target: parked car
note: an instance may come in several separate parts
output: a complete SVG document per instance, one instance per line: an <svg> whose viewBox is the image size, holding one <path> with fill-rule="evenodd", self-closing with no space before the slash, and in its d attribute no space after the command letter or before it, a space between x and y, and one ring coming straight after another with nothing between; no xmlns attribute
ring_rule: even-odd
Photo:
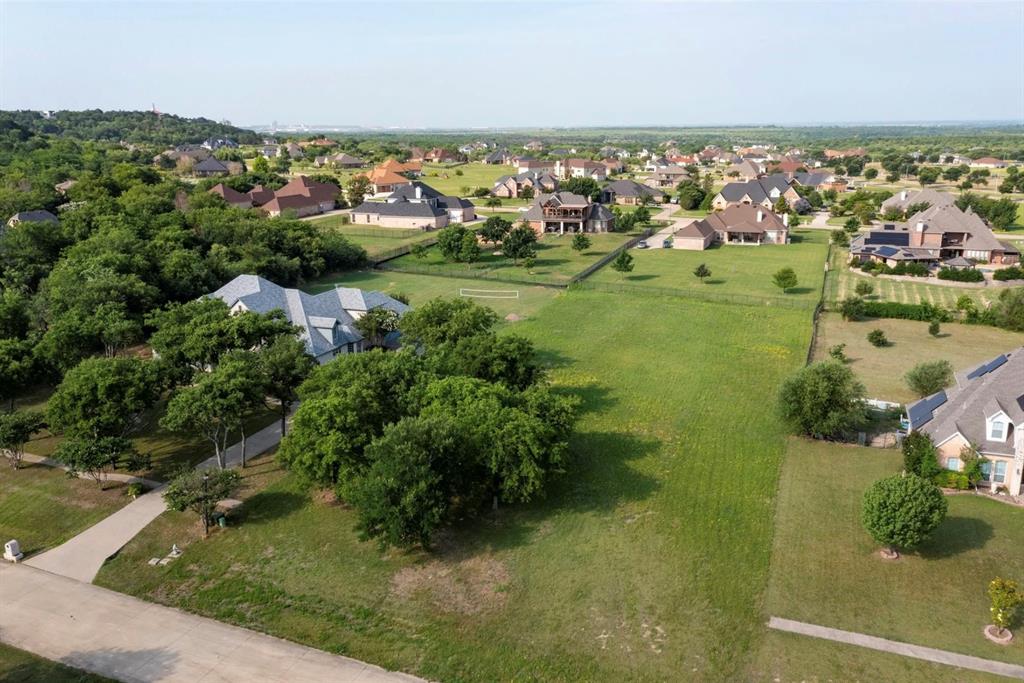
<svg viewBox="0 0 1024 683"><path fill-rule="evenodd" d="M644 249L648 248L648 244L647 244L646 240L641 240L637 243L636 248L640 249Z"/></svg>
<svg viewBox="0 0 1024 683"><path fill-rule="evenodd" d="M668 238L663 240L662 244L662 248L672 248L672 238Z"/></svg>

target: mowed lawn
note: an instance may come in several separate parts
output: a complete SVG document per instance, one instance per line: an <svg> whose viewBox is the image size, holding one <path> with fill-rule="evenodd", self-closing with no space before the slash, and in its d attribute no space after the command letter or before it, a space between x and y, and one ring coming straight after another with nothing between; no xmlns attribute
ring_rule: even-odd
<svg viewBox="0 0 1024 683"><path fill-rule="evenodd" d="M591 277L596 282L615 284L629 284L695 292L712 296L722 295L782 297L784 293L772 282L772 276L781 268L792 267L797 275L799 285L783 296L805 301L812 307L820 295L827 253L828 233L815 230L796 230L791 244L754 246L724 245L702 251L656 248L631 250L634 260L634 270L625 276L606 266ZM703 284L692 272L701 263L706 264L713 274Z"/></svg>
<svg viewBox="0 0 1024 683"><path fill-rule="evenodd" d="M948 360L956 371L964 370L1024 344L1024 334L981 325L967 325L956 323L942 324L939 336L934 337L928 334L928 323L893 319L875 319L851 322L843 320L839 313L823 313L819 322L815 347L815 360L822 360L828 357L828 349L837 344L846 344L845 352L850 361L850 367L865 386L869 397L898 402L907 402L918 398L907 387L903 378L906 372L922 361ZM878 348L867 342L867 334L875 329L881 329L890 341L890 346Z"/></svg>
<svg viewBox="0 0 1024 683"><path fill-rule="evenodd" d="M504 175L514 174L517 170L511 166L503 164L488 165L481 162L474 162L455 166L427 164L422 165L422 176L417 179L447 195L456 196L467 196L480 186L490 190L498 178Z"/></svg>
<svg viewBox="0 0 1024 683"><path fill-rule="evenodd" d="M525 267L522 262L518 265L500 253L500 249L487 245L483 246L480 260L471 264L447 262L436 247L429 248L423 257L419 258L411 254L403 256L388 262L388 267L413 269L419 271L457 276L464 274L498 280L507 279L563 284L568 282L576 275L632 238L636 234L614 233L587 234L592 244L589 249L579 252L571 249L572 235L545 234L536 244L536 259L530 268Z"/></svg>
<svg viewBox="0 0 1024 683"><path fill-rule="evenodd" d="M437 297L452 298L467 295L479 304L491 307L502 319L511 314L523 318L531 316L563 291L559 289L535 285L495 282L485 280L442 277L381 270L363 270L332 275L307 284L304 289L312 293L318 293L338 285L381 291L391 295L400 294L407 296L411 305L416 306Z"/></svg>
<svg viewBox="0 0 1024 683"><path fill-rule="evenodd" d="M129 502L124 485L118 482L108 482L104 491L93 479L70 479L63 470L26 463L18 470L13 470L5 462L0 464L0 537L3 542L17 538L24 553L28 556L58 545L108 516Z"/></svg>
<svg viewBox="0 0 1024 683"><path fill-rule="evenodd" d="M855 286L862 281L871 284L874 290L867 298L871 300L888 301L913 304L928 303L951 309L956 308L956 302L962 295L967 295L982 307L986 307L996 300L1003 288L998 287L976 288L966 288L934 284L937 278L915 278L915 281L897 280L867 275L852 271L849 267L849 255L846 249L837 249L834 253L826 296L828 301L837 302L855 295Z"/></svg>
<svg viewBox="0 0 1024 683"><path fill-rule="evenodd" d="M780 484L770 585L765 602L767 614L998 660L1024 665L1024 639L1017 637L1006 648L988 642L981 633L990 620L986 583L996 576L1024 580L1024 510L975 495L950 496L948 518L917 551L906 552L898 562L883 561L878 555L878 545L864 532L860 520L862 493L877 479L900 472L902 464L900 452L791 439ZM793 638L768 643L759 660L759 679L804 680L831 677L866 680L967 680L957 669L927 667L935 676L909 675L895 658L880 658L872 670L857 671L860 649L849 648L851 656L832 670L823 670L818 661L799 656L801 639Z"/></svg>
<svg viewBox="0 0 1024 683"><path fill-rule="evenodd" d="M784 376L802 364L810 334L809 312L698 303L671 298L621 296L592 292L571 292L558 297L513 329L533 339L551 369L554 386L579 394L584 401L568 474L552 486L544 502L488 513L442 537L435 554L378 551L375 544L357 541L352 511L305 491L290 475L268 473L269 486L247 500L245 522L199 542L194 515L164 514L102 569L98 582L110 587L435 680L456 681L531 680L560 681L743 680L763 636L762 599L768 573L774 492L786 441L769 401ZM190 543L183 559L163 568L149 568L144 562L172 539Z"/></svg>
<svg viewBox="0 0 1024 683"><path fill-rule="evenodd" d="M431 239L436 233L416 229L396 228L347 224L342 222L343 218L347 219L347 215L331 215L312 222L319 228L332 230L345 236L349 241L364 248L371 258L401 246Z"/></svg>

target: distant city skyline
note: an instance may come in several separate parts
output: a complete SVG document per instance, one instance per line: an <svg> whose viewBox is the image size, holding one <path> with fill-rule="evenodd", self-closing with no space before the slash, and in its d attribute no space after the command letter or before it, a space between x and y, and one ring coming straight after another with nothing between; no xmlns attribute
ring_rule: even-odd
<svg viewBox="0 0 1024 683"><path fill-rule="evenodd" d="M344 127L378 129L446 129L901 124L949 122L1024 123L1024 3L593 3L589 2L515 3L103 3L0 2L0 109L157 109L169 113L230 121L239 126Z"/></svg>

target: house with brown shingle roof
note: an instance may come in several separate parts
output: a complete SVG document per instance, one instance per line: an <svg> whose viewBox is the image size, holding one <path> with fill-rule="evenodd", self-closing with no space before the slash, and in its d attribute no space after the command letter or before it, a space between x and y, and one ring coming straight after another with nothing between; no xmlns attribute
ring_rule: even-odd
<svg viewBox="0 0 1024 683"><path fill-rule="evenodd" d="M714 244L740 244L744 245L787 244L789 235L788 214L780 217L773 212L758 206L746 205L732 205L722 211L714 212L703 219L693 222L677 231L673 236L673 248L691 250L703 250Z"/></svg>
<svg viewBox="0 0 1024 683"><path fill-rule="evenodd" d="M226 203L237 208L251 208L253 204L252 198L248 195L237 191L223 183L219 183L209 190L210 194L215 194L223 198Z"/></svg>
<svg viewBox="0 0 1024 683"><path fill-rule="evenodd" d="M299 176L276 191L260 186L255 187L248 193L253 204L272 217L279 216L287 211L292 212L298 217L312 215L333 210L341 190L336 184L313 181L305 176Z"/></svg>

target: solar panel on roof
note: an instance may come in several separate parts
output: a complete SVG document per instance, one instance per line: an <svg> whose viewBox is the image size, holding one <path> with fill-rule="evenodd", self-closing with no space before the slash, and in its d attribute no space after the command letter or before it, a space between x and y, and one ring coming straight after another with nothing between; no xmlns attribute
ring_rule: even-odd
<svg viewBox="0 0 1024 683"><path fill-rule="evenodd" d="M987 363L983 364L969 373L968 372L967 379L974 379L985 375L1000 367L1008 361L1007 357L1005 355L1001 355Z"/></svg>
<svg viewBox="0 0 1024 683"><path fill-rule="evenodd" d="M890 233L879 231L870 232L864 242L868 244L900 246L909 246L909 233L903 232L898 232Z"/></svg>
<svg viewBox="0 0 1024 683"><path fill-rule="evenodd" d="M898 253L898 250L893 247L889 246L884 246L877 249L876 253L881 256L887 257L892 256Z"/></svg>
<svg viewBox="0 0 1024 683"><path fill-rule="evenodd" d="M948 400L945 391L941 391L931 396L920 400L908 406L908 415L912 428L917 429L931 420L936 409L941 406Z"/></svg>

